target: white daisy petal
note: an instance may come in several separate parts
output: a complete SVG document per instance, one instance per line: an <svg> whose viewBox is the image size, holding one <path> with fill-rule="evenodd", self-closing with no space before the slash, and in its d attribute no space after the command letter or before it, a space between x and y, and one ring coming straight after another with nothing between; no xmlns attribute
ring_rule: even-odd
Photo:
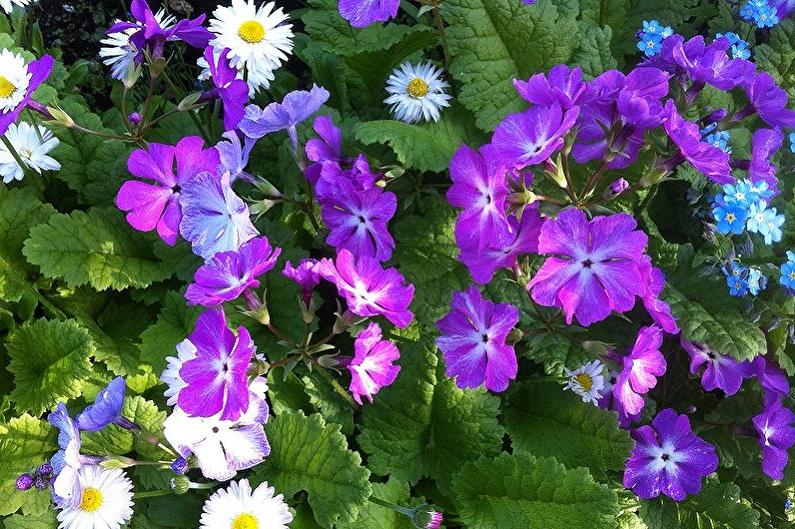
<svg viewBox="0 0 795 529"><path fill-rule="evenodd" d="M26 167L39 173L43 170L58 170L62 167L56 160L48 156L49 152L59 145L59 141L51 131L40 125L36 128L25 121L18 124L10 124L5 136ZM4 143L0 143L0 175L5 183L9 183L13 180L22 180L24 173L23 168L19 165L11 152Z"/></svg>
<svg viewBox="0 0 795 529"><path fill-rule="evenodd" d="M386 92L390 95L383 101L389 105L396 119L409 123L421 121L438 121L441 108L449 106L450 96L444 92L449 85L441 78L441 72L429 62L415 65L404 63L394 70L387 80Z"/></svg>
<svg viewBox="0 0 795 529"><path fill-rule="evenodd" d="M253 491L247 479L236 482L231 482L226 489L220 489L210 496L205 503L200 521L201 529L287 529L293 517L281 494L275 496L275 489L266 482L262 483Z"/></svg>
<svg viewBox="0 0 795 529"><path fill-rule="evenodd" d="M581 397L584 402L589 402L597 405L600 398L602 389L605 387L605 378L602 374L605 367L599 360L597 360L587 363L574 370L564 369L565 374L568 380L564 389L572 391Z"/></svg>
<svg viewBox="0 0 795 529"><path fill-rule="evenodd" d="M133 513L132 491L133 485L121 469L110 469L97 466L85 465L77 473L77 479L79 484L80 500L73 505L68 504L58 512L59 529L118 529L129 521Z"/></svg>
<svg viewBox="0 0 795 529"><path fill-rule="evenodd" d="M14 5L18 6L23 7L27 6L32 0L0 0L0 6L7 14L11 14Z"/></svg>

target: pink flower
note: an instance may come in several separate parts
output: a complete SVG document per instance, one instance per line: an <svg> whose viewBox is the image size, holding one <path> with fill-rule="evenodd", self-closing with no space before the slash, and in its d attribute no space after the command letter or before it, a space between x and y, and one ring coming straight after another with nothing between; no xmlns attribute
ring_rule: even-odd
<svg viewBox="0 0 795 529"><path fill-rule="evenodd" d="M368 327L357 336L354 345L355 355L346 366L352 377L349 389L357 403L362 404L362 396L366 397L372 403L373 397L381 388L393 384L400 370L400 366L392 364L400 358L400 353L394 344L382 338L382 331L377 323L371 323Z"/></svg>
<svg viewBox="0 0 795 529"><path fill-rule="evenodd" d="M660 350L663 339L663 334L661 328L654 326L642 328L639 332L631 353L623 358L623 368L619 375L613 388L613 394L617 403L626 415L637 415L642 411L644 404L642 395L646 393L652 388L656 386L657 378L666 372L666 361Z"/></svg>

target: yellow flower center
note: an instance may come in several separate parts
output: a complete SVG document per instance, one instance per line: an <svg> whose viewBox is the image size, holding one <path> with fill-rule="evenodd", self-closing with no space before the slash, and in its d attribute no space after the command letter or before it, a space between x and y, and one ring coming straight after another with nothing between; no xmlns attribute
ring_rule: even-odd
<svg viewBox="0 0 795 529"><path fill-rule="evenodd" d="M581 373L574 377L576 382L586 391L590 391L593 385L593 381L591 377L585 373Z"/></svg>
<svg viewBox="0 0 795 529"><path fill-rule="evenodd" d="M728 213L726 217L726 220L730 222L733 222L735 219L735 215L732 213Z"/></svg>
<svg viewBox="0 0 795 529"><path fill-rule="evenodd" d="M408 84L406 90L409 95L414 98L421 98L425 96L428 92L429 88L428 84L422 79L414 77Z"/></svg>
<svg viewBox="0 0 795 529"><path fill-rule="evenodd" d="M102 494L98 489L89 487L84 489L82 493L80 505L80 509L85 512L94 512L98 510L102 504L103 499Z"/></svg>
<svg viewBox="0 0 795 529"><path fill-rule="evenodd" d="M5 77L0 74L0 98L7 98L11 96L14 92L16 88L14 84Z"/></svg>
<svg viewBox="0 0 795 529"><path fill-rule="evenodd" d="M263 25L259 22L255 20L250 20L240 24L238 31L238 35L245 41L249 43L254 44L261 42L265 37L266 31Z"/></svg>
<svg viewBox="0 0 795 529"><path fill-rule="evenodd" d="M232 523L232 529L258 529L258 522L256 518L252 514L246 513L242 513L235 517Z"/></svg>
<svg viewBox="0 0 795 529"><path fill-rule="evenodd" d="M791 272L789 275L789 277L791 280L795 280L795 272Z"/></svg>

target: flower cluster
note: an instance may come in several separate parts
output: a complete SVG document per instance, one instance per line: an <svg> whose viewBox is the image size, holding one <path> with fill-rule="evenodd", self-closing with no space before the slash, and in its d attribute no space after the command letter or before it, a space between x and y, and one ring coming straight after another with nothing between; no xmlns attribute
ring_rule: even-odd
<svg viewBox="0 0 795 529"><path fill-rule="evenodd" d="M773 27L780 22L780 20L777 9L766 0L749 0L739 11L740 16L745 20L753 23L759 28Z"/></svg>
<svg viewBox="0 0 795 529"><path fill-rule="evenodd" d="M662 41L666 38L671 36L674 32L670 26L662 26L658 20L652 20L643 22L643 27L637 34L638 39L637 48L644 53L646 57L651 57L656 55L660 52Z"/></svg>

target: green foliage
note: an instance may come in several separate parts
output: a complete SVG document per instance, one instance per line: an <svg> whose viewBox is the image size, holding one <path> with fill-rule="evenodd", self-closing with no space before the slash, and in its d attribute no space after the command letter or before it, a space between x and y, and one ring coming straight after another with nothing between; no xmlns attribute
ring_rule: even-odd
<svg viewBox="0 0 795 529"><path fill-rule="evenodd" d="M497 422L499 400L482 390L461 390L456 387L454 381L444 375L441 363L433 350L419 343L400 342L402 357L402 370L397 381L391 386L382 390L373 404L362 410L362 433L357 438L362 450L368 454L368 463L371 470L378 475L390 475L402 481L415 481L424 476L432 477L443 490L449 487L451 477L465 462L475 460L481 455L495 455L501 450L503 429Z"/></svg>
<svg viewBox="0 0 795 529"><path fill-rule="evenodd" d="M140 346L141 359L152 365L157 371L161 371L166 365L165 357L170 356L176 356L176 345L183 340L193 329L193 324L201 311L196 307L188 306L180 293L170 291L166 296L161 310L154 325L149 326L140 336L141 341Z"/></svg>
<svg viewBox="0 0 795 529"><path fill-rule="evenodd" d="M569 467L581 466L588 467L596 478L605 479L607 471L622 471L633 444L628 432L618 427L615 413L582 402L579 397L564 391L559 383L526 381L522 383L511 393L509 406L505 410L505 424L511 439L514 451L522 451L540 457L553 457Z"/></svg>
<svg viewBox="0 0 795 529"><path fill-rule="evenodd" d="M55 432L46 421L22 413L19 417L12 418L6 423L0 423L0 503L0 517L16 512L21 506L25 515L41 513L48 510L50 501L49 494L40 495L16 490L14 483L21 473L28 472L46 460L58 449Z"/></svg>
<svg viewBox="0 0 795 529"><path fill-rule="evenodd" d="M574 62L582 68L586 77L595 77L608 70L617 68L617 63L611 54L610 47L612 32L610 25L604 27L592 27L588 28L583 32L582 39L580 46L574 57Z"/></svg>
<svg viewBox="0 0 795 529"><path fill-rule="evenodd" d="M525 529L529 527L542 527L546 529L613 529L619 508L615 493L603 485L596 483L584 468L568 469L552 458L535 458L526 454L509 455L504 453L495 458L484 457L475 462L465 464L453 478L453 488L457 507L462 520L468 529Z"/></svg>
<svg viewBox="0 0 795 529"><path fill-rule="evenodd" d="M123 455L133 452L154 460L167 459L170 455L161 449L144 441L140 436L134 434L130 431L115 425L111 425L97 432L83 432L83 450L87 453L103 456L112 455ZM162 441L162 424L166 417L166 412L159 409L153 402L149 401L138 395L126 397L121 415L155 435Z"/></svg>
<svg viewBox="0 0 795 529"><path fill-rule="evenodd" d="M8 368L14 375L15 388L11 395L19 412L30 411L37 415L53 407L57 401L81 396L83 380L91 374L91 363L89 359L94 350L93 342L88 332L74 320L60 321L41 320L19 327L9 336L6 347L11 360Z"/></svg>
<svg viewBox="0 0 795 529"><path fill-rule="evenodd" d="M765 43L759 45L754 48L755 62L762 69L770 73L774 80L787 90L790 98L795 98L795 21L789 18L782 21L774 27Z"/></svg>
<svg viewBox="0 0 795 529"><path fill-rule="evenodd" d="M151 245L145 236L132 230L123 220L119 211L95 208L87 212L75 211L68 215L62 214L53 215L47 224L39 225L31 230L30 238L25 243L23 253L29 262L38 266L46 277L63 279L69 286L75 287L87 284L100 291L108 289L121 290L131 287L141 288L169 277L170 273L164 270L159 261L152 253Z"/></svg>
<svg viewBox="0 0 795 529"><path fill-rule="evenodd" d="M271 447L271 454L262 465L256 467L251 477L254 483L265 481L273 485L288 498L301 490L305 490L316 520L322 527L329 529L338 522L349 522L354 520L372 492L368 481L369 471L361 465L361 458L358 453L349 450L345 437L341 434L339 425L326 423L320 415L315 414L308 417L300 412L283 412L267 425L266 431Z"/></svg>
<svg viewBox="0 0 795 529"><path fill-rule="evenodd" d="M351 522L341 522L336 525L337 529L356 529L367 528L390 529L413 529L414 527L409 518L404 515L369 501L365 506L360 509L357 518ZM393 478L385 483L372 483L372 495L382 500L395 504L412 506L408 485ZM415 504L420 504L415 499Z"/></svg>
<svg viewBox="0 0 795 529"><path fill-rule="evenodd" d="M551 0L541 0L531 9L518 0L446 0L443 5L443 15L449 26L447 31L452 59L450 72L462 85L458 100L476 115L476 124L485 130L492 130L499 120L508 113L520 111L526 106L517 96L512 84L513 79L524 79L533 73L544 71L557 64L567 62L574 52L579 41L578 28L573 17L563 15ZM528 47L531 43L534 50L529 54Z"/></svg>

